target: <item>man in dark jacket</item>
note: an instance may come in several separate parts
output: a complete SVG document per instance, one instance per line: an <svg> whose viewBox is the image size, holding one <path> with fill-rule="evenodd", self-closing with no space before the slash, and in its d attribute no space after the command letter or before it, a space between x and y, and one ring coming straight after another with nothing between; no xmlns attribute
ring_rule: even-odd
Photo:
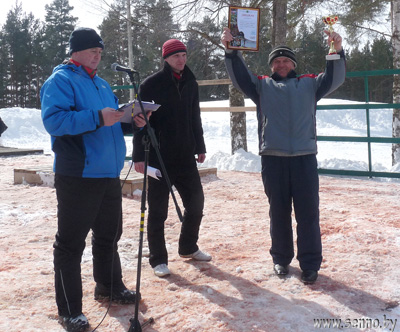
<svg viewBox="0 0 400 332"><path fill-rule="evenodd" d="M249 71L239 51L226 49L225 60L228 73L234 85L250 98L257 106L259 145L259 154L261 155L263 184L270 206L270 231L272 243L270 251L273 260L275 274L286 275L289 271L288 267L294 256L292 221L292 204L293 204L297 225L297 255L302 271L301 280L307 284L316 282L322 259L322 248L319 221L319 183L317 167L316 117L316 105L318 100L332 92L345 81L345 56L342 47L342 37L334 32L325 31L328 35L328 45L332 43L337 53L337 59L327 61L325 72L318 75L303 75L298 77L295 71L297 62L294 51L286 46L276 46L270 54L268 61L272 72L272 76L255 76ZM234 38L226 27L220 39L225 47Z"/></svg>
<svg viewBox="0 0 400 332"><path fill-rule="evenodd" d="M203 214L204 196L196 161L200 163L204 162L206 150L203 135L199 104L198 85L192 72L186 65L186 46L178 40L172 39L164 43L162 50L162 55L165 60L163 69L147 78L142 84L139 90L139 95L143 101L153 101L162 106L150 117L150 124L154 131L158 144L159 150L171 183L178 190L185 208L179 241L179 255L184 258L191 258L195 260L210 261L212 256L200 250L197 244L200 226ZM163 277L169 275L168 258L164 234L164 225L168 212L169 190L164 176L159 179L149 178L148 187L148 203L149 207L147 232L150 255L150 264L153 268L156 276ZM137 172L144 173L144 147L142 143L143 136L147 134L147 129L135 133L134 139L133 160ZM160 169L160 163L155 150L151 146L149 156L149 165Z"/></svg>

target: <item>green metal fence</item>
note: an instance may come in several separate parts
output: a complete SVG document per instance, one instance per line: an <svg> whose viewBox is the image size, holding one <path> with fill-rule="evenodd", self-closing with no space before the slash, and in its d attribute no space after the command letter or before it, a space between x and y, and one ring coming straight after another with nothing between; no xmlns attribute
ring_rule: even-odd
<svg viewBox="0 0 400 332"><path fill-rule="evenodd" d="M369 84L368 77L400 74L400 70L377 70L375 71L353 72L346 73L346 77L351 78L360 77L364 79L365 100L364 104L319 105L317 106L317 110L329 110L346 109L344 110L358 109L365 110L366 120L367 126L365 136L360 137L348 136L317 136L317 141L356 142L363 142L367 144L368 154L368 170L364 171L330 169L321 168L317 171L321 174L344 175L357 176L378 177L400 178L400 173L388 172L378 172L372 170L372 160L371 143L384 143L391 144L396 143L400 144L400 138L384 137L371 137L370 126L370 111L378 109L395 109L400 108L400 104L376 103L370 105L369 96Z"/></svg>
<svg viewBox="0 0 400 332"><path fill-rule="evenodd" d="M400 178L400 173L388 172L380 172L372 170L372 158L371 143L380 143L391 144L395 143L400 144L400 138L384 137L371 137L370 126L370 111L378 109L396 109L400 108L400 104L376 103L370 105L369 96L369 84L368 79L369 77L400 74L400 70L377 70L375 71L353 72L348 72L346 75L347 78L353 78L360 77L364 79L365 101L363 104L318 105L316 110L336 110L340 109L351 110L365 110L367 128L364 136L317 136L317 141L342 142L361 142L367 144L368 154L368 170L364 171L319 168L318 170L320 174L340 175L349 176L378 177ZM199 85L222 84L229 84L230 80L216 80L212 81L199 81ZM129 89L134 87L130 85L126 85L122 86L117 86L111 87L115 90L120 89Z"/></svg>

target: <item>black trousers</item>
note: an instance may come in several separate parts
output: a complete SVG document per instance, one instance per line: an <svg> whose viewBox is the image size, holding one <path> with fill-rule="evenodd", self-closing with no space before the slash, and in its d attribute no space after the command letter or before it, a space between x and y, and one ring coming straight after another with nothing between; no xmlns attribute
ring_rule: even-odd
<svg viewBox="0 0 400 332"><path fill-rule="evenodd" d="M0 137L4 131L8 128L1 118L0 119Z"/></svg>
<svg viewBox="0 0 400 332"><path fill-rule="evenodd" d="M292 202L297 223L297 258L302 270L319 270L322 260L322 248L319 221L319 182L316 155L306 155L304 156L290 157L262 156L262 176L265 192L268 198L270 206L270 232L272 243L270 253L275 264L288 265L292 261L294 254L292 223Z"/></svg>
<svg viewBox="0 0 400 332"><path fill-rule="evenodd" d="M92 229L93 276L96 282L111 286L112 281L115 286L122 283L121 263L117 250L117 243L122 233L122 192L119 178L80 178L64 176L56 174L55 179L55 185L58 203L58 229L54 246L55 292L59 315L74 315L82 312L82 297L81 264L82 255L85 247L85 241L90 229Z"/></svg>
<svg viewBox="0 0 400 332"><path fill-rule="evenodd" d="M204 195L198 170L194 162L192 165L178 166L180 165L166 165L167 172L170 179L171 185L175 186L182 200L184 208L183 219L179 240L179 254L185 255L193 253L199 249L197 245L199 234L199 230L203 214L204 202ZM149 262L153 268L160 264L168 264L168 255L165 240L164 225L168 215L169 197L170 192L164 177L160 180L155 179L150 177L148 184L148 204L149 208L148 217L147 233L150 255Z"/></svg>

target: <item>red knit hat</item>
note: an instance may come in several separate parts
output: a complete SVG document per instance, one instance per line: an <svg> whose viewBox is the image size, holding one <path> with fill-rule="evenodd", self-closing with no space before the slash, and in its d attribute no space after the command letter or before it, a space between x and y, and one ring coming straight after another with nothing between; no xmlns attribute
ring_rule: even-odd
<svg viewBox="0 0 400 332"><path fill-rule="evenodd" d="M185 45L180 41L176 39L170 39L163 44L162 51L162 56L164 59L176 53L181 52L186 52L187 50Z"/></svg>

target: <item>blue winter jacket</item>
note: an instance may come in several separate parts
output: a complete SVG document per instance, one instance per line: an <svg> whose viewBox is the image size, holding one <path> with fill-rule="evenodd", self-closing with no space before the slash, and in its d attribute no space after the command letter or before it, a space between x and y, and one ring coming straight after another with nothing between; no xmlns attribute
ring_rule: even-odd
<svg viewBox="0 0 400 332"><path fill-rule="evenodd" d="M121 124L117 123L112 126L103 126L100 110L106 107L118 108L118 99L113 93L108 83L96 75L92 79L83 67L69 63L60 65L54 68L52 75L48 78L41 89L41 113L44 126L51 136L52 148L55 154L54 165L54 172L62 175L89 178L115 178L119 176L124 164L126 153L126 147Z"/></svg>

